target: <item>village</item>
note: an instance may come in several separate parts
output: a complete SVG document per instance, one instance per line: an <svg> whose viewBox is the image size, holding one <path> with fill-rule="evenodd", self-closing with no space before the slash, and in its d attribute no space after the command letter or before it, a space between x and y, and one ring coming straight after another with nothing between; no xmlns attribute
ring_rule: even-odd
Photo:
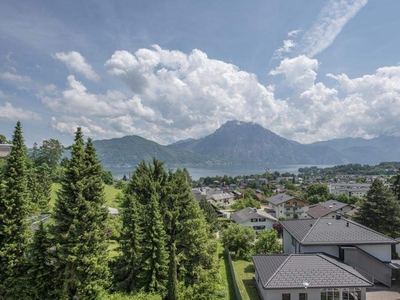
<svg viewBox="0 0 400 300"><path fill-rule="evenodd" d="M215 178L220 180L200 179L210 184L193 188L192 193L197 201L206 201L214 207L222 223L228 222L252 229L257 237L265 230L278 230L281 252L273 254L253 254L251 262L245 265L247 270L252 270L252 277L244 275L246 279L241 278L242 270L234 258L231 265L237 299L266 299L287 300L326 299L398 299L400 283L399 237L392 235L385 235L355 221L355 217L372 186L378 184L384 188L392 189L393 176L361 175L335 175L328 179L317 176L305 178L291 173L273 177L266 174L233 179L226 176Z"/></svg>

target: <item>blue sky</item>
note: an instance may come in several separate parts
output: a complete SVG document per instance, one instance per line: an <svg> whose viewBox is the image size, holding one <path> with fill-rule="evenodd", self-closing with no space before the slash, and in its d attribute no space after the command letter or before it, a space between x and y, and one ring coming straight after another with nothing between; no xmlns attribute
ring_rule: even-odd
<svg viewBox="0 0 400 300"><path fill-rule="evenodd" d="M350 0L188 1L14 1L3 0L0 4L0 133L11 137L17 119L22 122L27 146L45 139L56 138L66 145L70 144L77 126L81 126L86 136L101 139L135 134L165 144L192 137L198 138L211 133L228 120L234 119L255 122L286 138L305 143L349 136L369 138L385 134L400 135L400 36L399 1Z"/></svg>

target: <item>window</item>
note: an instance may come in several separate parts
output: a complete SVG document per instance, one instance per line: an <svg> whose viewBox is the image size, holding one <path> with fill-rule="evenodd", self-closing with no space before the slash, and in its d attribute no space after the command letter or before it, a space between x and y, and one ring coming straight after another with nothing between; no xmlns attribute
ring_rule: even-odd
<svg viewBox="0 0 400 300"><path fill-rule="evenodd" d="M292 245L295 246L295 242L296 244L295 240L295 239L296 238L292 237Z"/></svg>
<svg viewBox="0 0 400 300"><path fill-rule="evenodd" d="M259 222L265 222L266 220L266 218L259 218Z"/></svg>
<svg viewBox="0 0 400 300"><path fill-rule="evenodd" d="M292 295L289 293L284 293L286 294L282 294L282 300L289 300L292 298L290 296Z"/></svg>
<svg viewBox="0 0 400 300"><path fill-rule="evenodd" d="M306 293L299 293L299 300L308 300L308 294Z"/></svg>
<svg viewBox="0 0 400 300"><path fill-rule="evenodd" d="M321 300L339 300L340 298L340 293L339 289L322 289L321 292ZM350 298L350 299L354 299L353 298ZM358 298L354 298L355 299L357 299ZM345 299L344 297L343 300Z"/></svg>
<svg viewBox="0 0 400 300"><path fill-rule="evenodd" d="M256 218L252 219L251 218L251 222L257 222L259 220Z"/></svg>
<svg viewBox="0 0 400 300"><path fill-rule="evenodd" d="M361 300L361 289L359 288L350 288L346 289L345 287L342 292L342 299L345 300Z"/></svg>

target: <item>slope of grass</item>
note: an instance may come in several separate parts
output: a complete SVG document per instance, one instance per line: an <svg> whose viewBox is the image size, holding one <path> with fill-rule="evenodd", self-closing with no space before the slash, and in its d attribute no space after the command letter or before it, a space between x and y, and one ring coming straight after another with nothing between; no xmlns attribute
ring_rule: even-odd
<svg viewBox="0 0 400 300"><path fill-rule="evenodd" d="M113 207L117 207L120 205L115 201L117 194L122 191L116 189L114 186L106 185L105 184L104 189L106 201L106 206ZM50 205L53 206L56 200L57 194L56 196L57 191L62 187L59 183L53 183L52 185L51 198Z"/></svg>
<svg viewBox="0 0 400 300"><path fill-rule="evenodd" d="M244 300L259 300L258 292L257 292L253 278L255 274L255 270L252 262L250 261L235 259L232 260L235 272L236 278L239 288L241 294Z"/></svg>
<svg viewBox="0 0 400 300"><path fill-rule="evenodd" d="M235 293L233 283L232 276L229 265L228 258L221 243L218 243L219 268L219 271L221 279L221 285L225 296L224 299L235 300Z"/></svg>

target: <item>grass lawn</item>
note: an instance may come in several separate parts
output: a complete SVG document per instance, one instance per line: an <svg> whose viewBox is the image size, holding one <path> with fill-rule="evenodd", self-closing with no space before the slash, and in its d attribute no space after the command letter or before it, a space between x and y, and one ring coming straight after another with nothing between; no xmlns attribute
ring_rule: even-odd
<svg viewBox="0 0 400 300"><path fill-rule="evenodd" d="M108 185L105 185L105 189L104 189L106 201L106 206L114 207L118 207L119 205L115 200L116 195L121 191L112 186ZM58 183L53 183L52 185L51 198L50 205L53 206L56 200L56 192L60 189L61 185Z"/></svg>
<svg viewBox="0 0 400 300"><path fill-rule="evenodd" d="M239 289L244 300L260 300L255 286L255 282L252 280L255 275L255 270L252 262L243 260L236 259L232 259L232 260Z"/></svg>
<svg viewBox="0 0 400 300"><path fill-rule="evenodd" d="M109 244L108 249L109 253L109 257L111 258L115 257L119 255L119 253L116 249L119 245L117 241L113 240L109 240L108 242Z"/></svg>
<svg viewBox="0 0 400 300"><path fill-rule="evenodd" d="M236 299L235 294L232 277L227 256L224 251L224 249L221 243L218 243L219 268L220 277L222 282L221 283L223 290L225 296L224 299L234 300Z"/></svg>

